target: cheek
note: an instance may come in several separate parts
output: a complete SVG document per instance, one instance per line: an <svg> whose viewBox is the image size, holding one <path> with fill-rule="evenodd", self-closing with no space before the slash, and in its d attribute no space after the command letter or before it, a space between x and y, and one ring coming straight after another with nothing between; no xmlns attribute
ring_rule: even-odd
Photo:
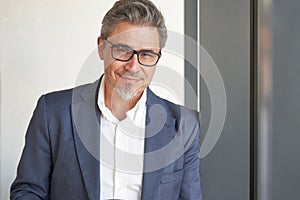
<svg viewBox="0 0 300 200"><path fill-rule="evenodd" d="M153 77L155 72L155 68L148 68L150 69L146 69L145 72L147 78L147 82L151 82L151 81Z"/></svg>
<svg viewBox="0 0 300 200"><path fill-rule="evenodd" d="M105 74L111 78L114 78L116 76L114 75L115 71L114 66L111 64L107 65L105 65Z"/></svg>
<svg viewBox="0 0 300 200"><path fill-rule="evenodd" d="M104 61L106 75L107 74L110 76L115 77L118 72L122 71L121 68L122 70L122 66L118 61L112 60L114 61L107 61L107 59L105 63Z"/></svg>

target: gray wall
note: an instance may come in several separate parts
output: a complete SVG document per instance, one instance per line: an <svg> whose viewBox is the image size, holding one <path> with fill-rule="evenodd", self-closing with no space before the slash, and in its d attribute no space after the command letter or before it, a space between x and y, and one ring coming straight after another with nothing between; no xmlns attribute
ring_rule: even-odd
<svg viewBox="0 0 300 200"><path fill-rule="evenodd" d="M208 52L220 70L225 86L227 98L227 114L224 128L217 144L208 156L201 160L201 169L202 187L204 200L245 200L249 199L249 185L250 159L249 155L250 141L250 84L250 4L248 0L200 0L200 36L201 44ZM211 107L210 98L204 80L201 83L201 108L202 138L204 137L210 118Z"/></svg>
<svg viewBox="0 0 300 200"><path fill-rule="evenodd" d="M300 66L299 62L300 48L300 28L299 24L300 14L300 1L294 0L287 0L283 1L273 0L273 114L272 151L272 174L271 181L273 184L271 188L273 200L300 200L300 161L299 157L300 147L300 119L299 115L300 111Z"/></svg>

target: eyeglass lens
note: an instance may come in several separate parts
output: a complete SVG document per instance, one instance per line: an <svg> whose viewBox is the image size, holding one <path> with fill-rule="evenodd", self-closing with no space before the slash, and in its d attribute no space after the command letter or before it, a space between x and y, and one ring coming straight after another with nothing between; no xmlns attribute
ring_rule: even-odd
<svg viewBox="0 0 300 200"><path fill-rule="evenodd" d="M153 52L150 50L142 50L138 51L134 50L130 47L125 45L117 45L113 44L107 40L106 40L110 45L112 53L112 57L117 60L122 61L128 61L135 55L133 54L137 54L138 58L138 62L143 65L148 66L155 66L158 61L160 57L160 54L158 53Z"/></svg>

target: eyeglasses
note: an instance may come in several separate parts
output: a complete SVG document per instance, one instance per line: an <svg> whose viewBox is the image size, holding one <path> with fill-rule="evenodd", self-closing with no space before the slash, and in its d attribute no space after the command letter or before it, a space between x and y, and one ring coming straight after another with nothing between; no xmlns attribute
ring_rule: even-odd
<svg viewBox="0 0 300 200"><path fill-rule="evenodd" d="M108 44L111 48L111 55L114 59L119 61L126 62L130 60L134 55L135 54L137 54L137 56L139 64L140 64L147 67L151 67L156 65L161 56L161 52L157 53L150 50L143 50L137 51L126 45L120 44L114 44L106 39L103 40L108 43Z"/></svg>

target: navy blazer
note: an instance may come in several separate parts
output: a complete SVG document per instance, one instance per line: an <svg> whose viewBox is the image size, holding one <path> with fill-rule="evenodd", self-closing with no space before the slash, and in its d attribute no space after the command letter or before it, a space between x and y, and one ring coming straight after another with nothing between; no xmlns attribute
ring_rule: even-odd
<svg viewBox="0 0 300 200"><path fill-rule="evenodd" d="M97 104L99 80L94 83L77 87L73 89L50 93L42 96L39 100L27 131L25 145L17 172L17 176L11 187L11 199L33 200L38 199L69 200L100 200L100 147L100 111ZM148 88L147 90L145 144L144 168L142 188L142 200L201 200L199 168L199 129L198 114L194 111L167 101L157 96Z"/></svg>

